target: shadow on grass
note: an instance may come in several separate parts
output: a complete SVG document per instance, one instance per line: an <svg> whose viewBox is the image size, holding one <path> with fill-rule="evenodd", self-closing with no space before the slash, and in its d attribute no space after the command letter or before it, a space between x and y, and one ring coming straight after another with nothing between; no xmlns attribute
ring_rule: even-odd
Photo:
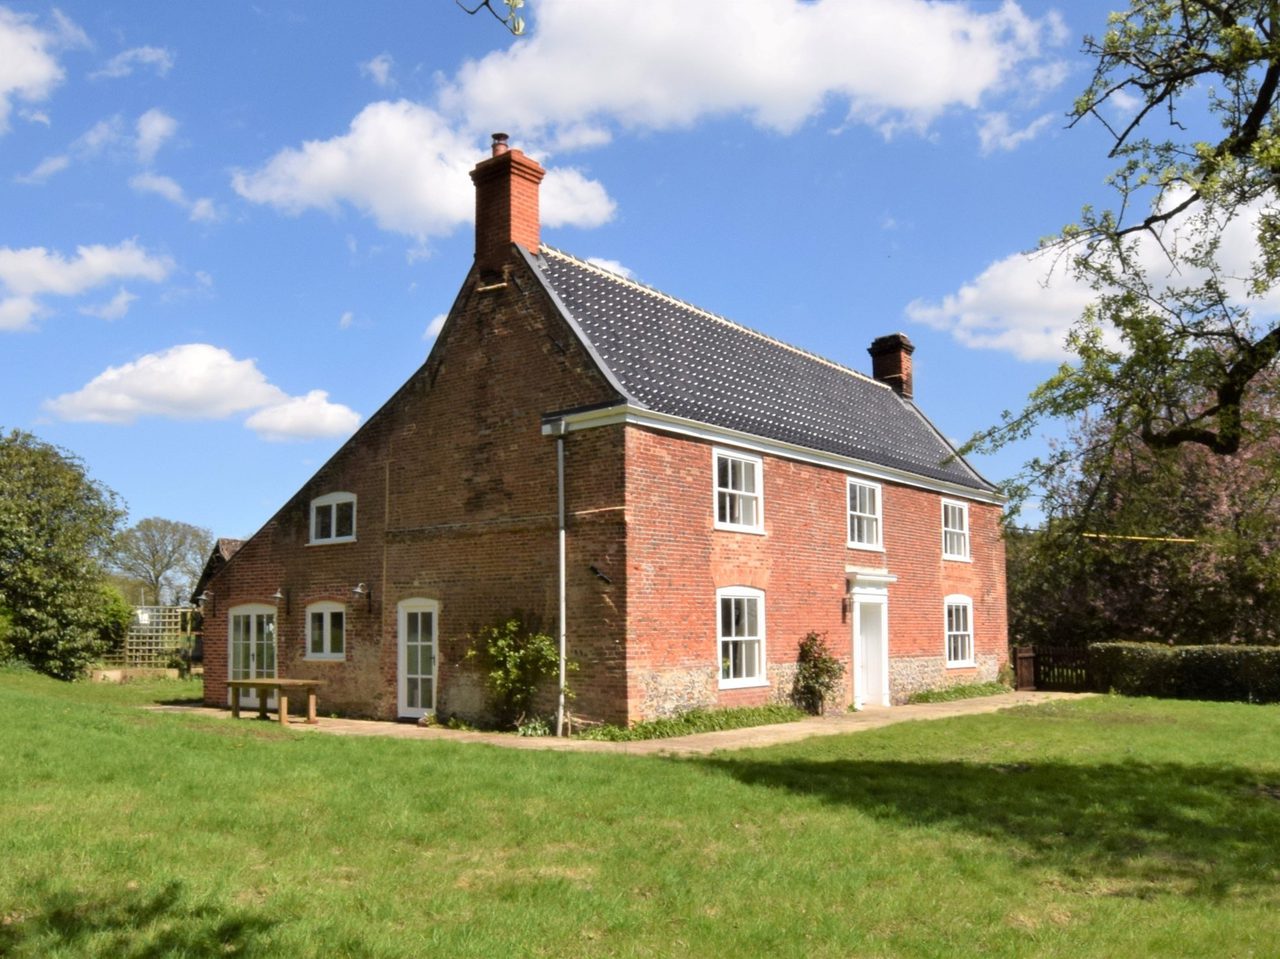
<svg viewBox="0 0 1280 959"><path fill-rule="evenodd" d="M261 956L273 954L267 935L277 922L254 910L235 907L229 909L189 900L180 882L171 882L155 893L125 890L113 895L81 895L65 890L38 890L33 899L39 904L28 913L12 913L0 918L0 956L38 956L56 952L73 955L149 959L176 956L192 957Z"/></svg>
<svg viewBox="0 0 1280 959"><path fill-rule="evenodd" d="M696 761L749 785L789 791L903 825L955 830L1004 843L1024 862L1057 870L1066 878L1088 883L1101 894L1136 895L1170 892L1213 898L1247 895L1276 899L1280 870L1280 784L1241 767L1129 763L1090 766L1055 763L989 764L946 762L756 760L714 757Z"/></svg>

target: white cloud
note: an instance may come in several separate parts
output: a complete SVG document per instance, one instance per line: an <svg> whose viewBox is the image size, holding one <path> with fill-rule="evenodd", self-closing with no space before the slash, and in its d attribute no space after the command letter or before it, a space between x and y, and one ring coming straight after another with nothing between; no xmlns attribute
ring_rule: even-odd
<svg viewBox="0 0 1280 959"><path fill-rule="evenodd" d="M1065 335L1093 297L1092 290L1074 280L1062 265L1052 270L1053 260L1047 255L1014 254L989 265L980 275L937 303L914 300L905 310L910 319L951 333L956 340L968 347L1006 351L1025 361L1065 359Z"/></svg>
<svg viewBox="0 0 1280 959"><path fill-rule="evenodd" d="M634 279L634 272L616 260L597 257L588 257L587 262L604 270L611 272L628 279Z"/></svg>
<svg viewBox="0 0 1280 959"><path fill-rule="evenodd" d="M119 78L131 75L137 67L152 67L160 77L167 75L174 63L174 56L168 49L150 46L142 46L123 51L111 58L103 68L90 74L90 79Z"/></svg>
<svg viewBox="0 0 1280 959"><path fill-rule="evenodd" d="M39 296L77 297L102 284L123 280L137 279L159 282L165 279L174 266L170 258L151 254L131 240L113 247L101 245L79 246L71 259L42 247L16 249L0 246L0 282L8 295L0 304L0 329L23 329L40 310Z"/></svg>
<svg viewBox="0 0 1280 959"><path fill-rule="evenodd" d="M466 63L443 93L442 104L481 129L505 129L511 117L520 117L523 136L541 135L554 144L558 131L597 127L603 122L648 129L683 127L711 115L745 115L764 128L789 133L836 101L850 118L883 128L923 128L949 108L975 108L988 96L1021 81L1019 74L1044 66L1045 48L1062 42L1061 19L1050 16L1033 20L1011 1L994 8L910 0L740 0L726 16L723 5L666 0L579 3L575 0L547 0L539 5L534 34L482 59ZM1052 82L1056 73L1040 69L1037 82Z"/></svg>
<svg viewBox="0 0 1280 959"><path fill-rule="evenodd" d="M245 425L256 432L261 438L272 441L304 440L348 436L359 426L361 417L348 407L328 401L328 392L321 390L311 390L304 396L291 398L260 410L246 420Z"/></svg>
<svg viewBox="0 0 1280 959"><path fill-rule="evenodd" d="M20 108L17 113L21 118L29 122L40 124L47 127L51 125L51 120L49 116L45 111L26 108Z"/></svg>
<svg viewBox="0 0 1280 959"><path fill-rule="evenodd" d="M346 406L329 402L325 391L314 390L301 397L291 397L268 381L252 359L237 359L225 349L199 343L175 346L122 365L109 367L78 391L61 395L43 404L46 410L65 420L129 425L145 415L183 420L219 419L256 409L244 424L267 440L328 438L348 434L358 426L361 417Z"/></svg>
<svg viewBox="0 0 1280 959"><path fill-rule="evenodd" d="M106 303L96 306L81 307L79 313L107 320L114 320L122 318L126 315L130 306L138 297L122 287L112 299Z"/></svg>
<svg viewBox="0 0 1280 959"><path fill-rule="evenodd" d="M1055 119L1053 114L1042 115L1020 130L1012 130L1008 114L1003 112L984 113L978 130L982 155L987 155L998 150L1011 151L1035 137Z"/></svg>
<svg viewBox="0 0 1280 959"><path fill-rule="evenodd" d="M130 179L130 186L135 190L142 193L151 193L162 197L177 206L187 211L190 220L198 222L215 222L219 217L217 209L212 200L208 198L201 198L193 201L188 199L182 187L170 177L149 172L145 172L136 175Z"/></svg>
<svg viewBox="0 0 1280 959"><path fill-rule="evenodd" d="M447 319L447 314L442 313L436 315L428 325L421 338L425 341L432 341L436 339L441 331Z"/></svg>
<svg viewBox="0 0 1280 959"><path fill-rule="evenodd" d="M390 88L395 86L395 82L391 75L394 64L393 57L388 53L384 52L359 65L361 73L371 78L379 87Z"/></svg>
<svg viewBox="0 0 1280 959"><path fill-rule="evenodd" d="M30 104L46 100L65 75L53 52L60 48L83 45L88 42L82 30L58 11L53 12L55 27L51 30L37 26L34 18L0 7L0 133L7 131L14 100L18 99Z"/></svg>
<svg viewBox="0 0 1280 959"><path fill-rule="evenodd" d="M122 139L121 128L121 118L117 115L98 122L74 141L71 145L71 152L84 156L93 156L99 154L107 147L117 143Z"/></svg>
<svg viewBox="0 0 1280 959"><path fill-rule="evenodd" d="M348 133L331 139L305 142L301 147L282 150L257 171L235 173L232 187L251 202L269 204L293 215L314 207L336 213L344 203L373 218L379 227L424 241L427 237L445 235L474 217L474 191L468 174L481 154L473 138L456 133L439 113L417 104L405 100L373 102L352 120ZM550 170L543 183L542 202L543 223L595 225L610 218L614 206L601 185L574 170Z"/></svg>
<svg viewBox="0 0 1280 959"><path fill-rule="evenodd" d="M71 163L69 156L63 154L46 157L28 174L15 176L15 182L26 184L41 184L50 177L66 169Z"/></svg>
<svg viewBox="0 0 1280 959"><path fill-rule="evenodd" d="M339 328L345 330L351 328L355 320L355 316L353 312L348 310L343 312L338 321Z"/></svg>
<svg viewBox="0 0 1280 959"><path fill-rule="evenodd" d="M1039 254L1013 254L991 264L981 274L938 302L914 301L905 309L909 318L951 333L956 340L969 347L1002 350L1024 360L1060 360L1066 358L1065 334L1097 294L1071 274L1065 259L1055 261L1052 250ZM1246 208L1222 230L1218 258L1225 289L1235 302L1249 303L1256 317L1280 317L1280 287L1259 298L1251 295L1247 281L1256 252L1257 219L1263 207ZM1165 252L1187 249L1196 242L1196 218L1183 216L1165 228L1159 245L1144 235L1136 241L1135 256L1156 292L1171 287L1189 287L1204 282L1208 275L1185 267L1173 273ZM1169 209L1177 205L1186 194L1171 191L1165 200ZM1114 346L1121 344L1117 332L1104 330Z"/></svg>
<svg viewBox="0 0 1280 959"><path fill-rule="evenodd" d="M160 147L177 132L178 123L174 118L156 108L152 108L140 116L136 122L136 146L139 162L145 165L152 163Z"/></svg>
<svg viewBox="0 0 1280 959"><path fill-rule="evenodd" d="M31 297L9 297L0 299L0 331L17 331L31 328L33 319L40 313L40 305Z"/></svg>

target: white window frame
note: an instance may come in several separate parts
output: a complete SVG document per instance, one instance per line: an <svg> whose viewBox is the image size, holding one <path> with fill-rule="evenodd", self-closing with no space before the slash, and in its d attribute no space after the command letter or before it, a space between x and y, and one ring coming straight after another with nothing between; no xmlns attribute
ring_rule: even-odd
<svg viewBox="0 0 1280 959"><path fill-rule="evenodd" d="M945 560L971 561L970 538L969 504L959 500L941 499L942 555ZM956 510L961 518L962 527L948 526L948 509ZM959 537L960 552L949 548L950 542Z"/></svg>
<svg viewBox="0 0 1280 959"><path fill-rule="evenodd" d="M311 500L309 518L309 544L326 544L352 542L356 540L357 518L356 494L348 492L334 492ZM351 505L351 534L342 536L336 535L338 506L348 503ZM331 535L324 537L320 536L320 515L327 511L329 518L329 527Z"/></svg>
<svg viewBox="0 0 1280 959"><path fill-rule="evenodd" d="M763 461L761 457L740 451L721 448L713 448L712 490L713 494L713 513L715 529L760 534L764 534L764 490ZM751 492L733 489L732 486L721 487L719 480L721 459L726 459L750 466L754 475L755 490ZM731 497L750 497L755 501L755 522L750 524L721 520L720 505L722 494Z"/></svg>
<svg viewBox="0 0 1280 959"><path fill-rule="evenodd" d="M718 688L726 689L768 686L766 647L765 592L749 587L735 586L717 589L715 613L716 621L716 655ZM726 634L723 612L724 600L743 600L756 603L757 636ZM757 641L757 675L726 678L724 665L726 661L725 644L746 641Z"/></svg>
<svg viewBox="0 0 1280 959"><path fill-rule="evenodd" d="M332 601L323 601L310 604L306 607L305 630L305 645L304 660L312 660L341 661L346 659L349 618L346 605ZM334 613L342 614L342 648L335 650L332 629ZM314 633L313 618L314 614L323 614L323 622L319 653L313 647Z"/></svg>
<svg viewBox="0 0 1280 959"><path fill-rule="evenodd" d="M944 639L944 652L947 668L972 667L976 665L973 613L973 604L970 596L959 594L954 594L944 597L944 615L943 619ZM953 622L952 610L963 611L963 623ZM967 653L967 657L953 658L953 652Z"/></svg>
<svg viewBox="0 0 1280 959"><path fill-rule="evenodd" d="M852 548L883 551L883 488L880 484L849 477L847 485L847 516L848 534L847 545ZM861 488L870 491L874 497L874 513L855 512L855 488ZM857 540L854 535L855 519L859 518L874 522L875 541L868 542Z"/></svg>

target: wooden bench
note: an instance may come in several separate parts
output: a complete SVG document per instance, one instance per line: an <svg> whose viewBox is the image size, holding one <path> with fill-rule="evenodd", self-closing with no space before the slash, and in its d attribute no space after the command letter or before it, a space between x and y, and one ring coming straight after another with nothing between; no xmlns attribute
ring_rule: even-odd
<svg viewBox="0 0 1280 959"><path fill-rule="evenodd" d="M288 725L288 695L291 690L305 691L307 695L307 716L305 723L313 725L317 724L316 705L316 689L326 683L320 680L276 678L261 678L257 679L228 680L227 686L231 691L231 706L233 718L239 718L241 690L256 690L259 694L258 713L259 719L267 719L267 695L274 692L277 698L278 719L281 725Z"/></svg>

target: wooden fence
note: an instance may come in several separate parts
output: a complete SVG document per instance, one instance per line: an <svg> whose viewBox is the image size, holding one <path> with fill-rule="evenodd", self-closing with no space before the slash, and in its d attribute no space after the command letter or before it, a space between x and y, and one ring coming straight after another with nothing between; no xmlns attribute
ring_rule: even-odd
<svg viewBox="0 0 1280 959"><path fill-rule="evenodd" d="M196 610L190 607L136 606L122 647L108 653L104 658L105 665L120 667L167 667L181 651L190 651L195 624Z"/></svg>
<svg viewBox="0 0 1280 959"><path fill-rule="evenodd" d="M1033 688L1038 690L1088 692L1092 687L1088 664L1088 647L1022 646L1014 649L1018 688Z"/></svg>

